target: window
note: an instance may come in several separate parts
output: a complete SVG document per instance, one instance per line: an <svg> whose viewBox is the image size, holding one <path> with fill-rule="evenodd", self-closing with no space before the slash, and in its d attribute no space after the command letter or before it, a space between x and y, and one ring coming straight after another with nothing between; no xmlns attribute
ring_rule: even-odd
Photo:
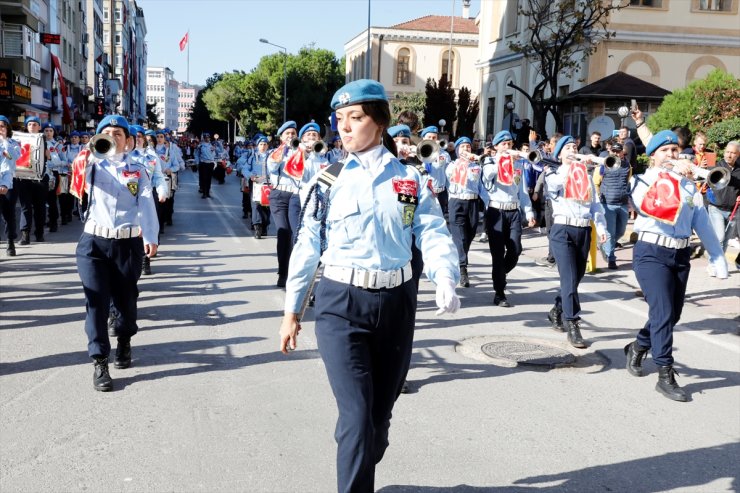
<svg viewBox="0 0 740 493"><path fill-rule="evenodd" d="M733 0L699 0L698 3L697 9L701 11L712 11L729 12L733 10L732 7Z"/></svg>
<svg viewBox="0 0 740 493"><path fill-rule="evenodd" d="M410 50L407 48L402 48L398 53L397 57L396 80L396 85L410 85Z"/></svg>
<svg viewBox="0 0 740 493"><path fill-rule="evenodd" d="M110 42L110 31L106 30L103 34L103 42L105 46L106 44L106 48L107 50L107 46Z"/></svg>
<svg viewBox="0 0 740 493"><path fill-rule="evenodd" d="M486 119L486 136L493 134L496 129L495 120L496 102L496 98L488 98L487 114Z"/></svg>
<svg viewBox="0 0 740 493"><path fill-rule="evenodd" d="M630 0L630 5L633 6L653 8L662 8L663 0Z"/></svg>
<svg viewBox="0 0 740 493"><path fill-rule="evenodd" d="M115 22L122 22L122 8L120 7L116 7L114 11L114 18Z"/></svg>
<svg viewBox="0 0 740 493"><path fill-rule="evenodd" d="M505 35L510 36L518 31L518 7L519 9L518 1L517 1L507 3L506 20Z"/></svg>
<svg viewBox="0 0 740 493"><path fill-rule="evenodd" d="M454 52L449 52L451 51L447 50L443 53L441 71L441 76L447 76L448 80L450 80L452 85L453 85L455 69L455 56Z"/></svg>
<svg viewBox="0 0 740 493"><path fill-rule="evenodd" d="M120 31L117 31L115 34L115 45L120 46L122 43L122 36Z"/></svg>
<svg viewBox="0 0 740 493"><path fill-rule="evenodd" d="M24 54L23 49L23 31L21 25L11 24L5 24L2 31L3 37L3 53L4 57L23 57Z"/></svg>
<svg viewBox="0 0 740 493"><path fill-rule="evenodd" d="M35 60L36 58L36 33L29 28L25 28L26 45L25 52L26 56Z"/></svg>
<svg viewBox="0 0 740 493"><path fill-rule="evenodd" d="M109 8L107 5L103 7L103 18L106 23L110 21L110 15Z"/></svg>

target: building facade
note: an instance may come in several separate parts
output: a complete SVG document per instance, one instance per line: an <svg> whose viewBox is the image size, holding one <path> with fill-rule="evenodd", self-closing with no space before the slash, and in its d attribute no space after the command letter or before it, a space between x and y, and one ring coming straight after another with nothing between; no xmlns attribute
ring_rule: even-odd
<svg viewBox="0 0 740 493"><path fill-rule="evenodd" d="M186 83L180 83L178 90L178 106L177 110L178 114L178 118L177 133L181 135L186 132L190 119L191 112L198 94L202 89L202 87L195 85L189 85Z"/></svg>
<svg viewBox="0 0 740 493"><path fill-rule="evenodd" d="M146 102L155 105L154 110L159 119L158 126L161 128L168 128L172 130L178 128L178 112L179 84L174 78L174 72L167 67L147 67L146 92Z"/></svg>
<svg viewBox="0 0 740 493"><path fill-rule="evenodd" d="M619 71L642 79L670 91L683 87L691 81L702 78L717 66L740 77L740 17L738 13L738 0L629 0L629 6L611 14L608 30L616 32L614 38L600 44L596 52L582 61L582 65L572 78L562 77L558 82L558 97L565 97L571 92ZM502 0L494 2L481 2L478 66L481 91L481 108L478 124L480 136L489 135L512 124L516 127L518 119L531 118L532 111L526 98L508 85L509 81L530 92L540 79L536 66L508 48L510 41L527 39L528 31L525 18L516 14L521 0ZM566 134L584 135L591 119L604 115L617 120L617 107L630 104L628 99L621 103L574 107L570 114L564 116ZM547 126L548 135L556 129L551 117ZM514 103L514 112L507 111L505 104L510 101ZM657 105L644 107L649 115ZM635 126L630 117L623 124Z"/></svg>

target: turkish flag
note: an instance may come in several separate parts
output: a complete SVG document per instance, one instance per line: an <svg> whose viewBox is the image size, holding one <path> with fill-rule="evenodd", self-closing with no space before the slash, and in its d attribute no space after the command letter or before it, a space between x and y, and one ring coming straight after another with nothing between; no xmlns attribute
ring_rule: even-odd
<svg viewBox="0 0 740 493"><path fill-rule="evenodd" d="M189 36L189 32L188 31L184 37L183 37L179 43L180 51L184 51L188 43Z"/></svg>
<svg viewBox="0 0 740 493"><path fill-rule="evenodd" d="M270 155L269 157L270 161L275 162L281 162L283 157L283 155L285 148L285 144L282 144L276 148Z"/></svg>
<svg viewBox="0 0 740 493"><path fill-rule="evenodd" d="M673 225L676 223L681 209L681 202L679 182L670 173L664 172L660 172L657 179L651 185L643 198L640 209L647 215L659 221Z"/></svg>
<svg viewBox="0 0 740 493"><path fill-rule="evenodd" d="M284 168L286 173L290 176L296 179L301 179L304 172L304 154L302 150L298 149L290 156Z"/></svg>
<svg viewBox="0 0 740 493"><path fill-rule="evenodd" d="M74 160L72 164L72 176L70 184L70 193L81 201L84 193L86 184L85 175L85 170L89 156L92 154L89 148L85 147L80 152Z"/></svg>
<svg viewBox="0 0 740 493"><path fill-rule="evenodd" d="M453 171L450 177L450 182L464 187L467 185L468 165L468 161L461 159L455 162L454 166Z"/></svg>
<svg viewBox="0 0 740 493"><path fill-rule="evenodd" d="M31 169L30 157L31 151L31 147L30 143L24 143L20 145L21 149L21 156L17 159L15 164L17 168L25 168L29 170Z"/></svg>
<svg viewBox="0 0 740 493"><path fill-rule="evenodd" d="M514 181L514 172L512 159L510 155L506 155L501 157L498 161L498 167L497 180L501 185L508 186L512 185Z"/></svg>
<svg viewBox="0 0 740 493"><path fill-rule="evenodd" d="M583 162L574 162L571 165L565 180L565 189L564 198L584 202L591 202L591 187L586 166Z"/></svg>

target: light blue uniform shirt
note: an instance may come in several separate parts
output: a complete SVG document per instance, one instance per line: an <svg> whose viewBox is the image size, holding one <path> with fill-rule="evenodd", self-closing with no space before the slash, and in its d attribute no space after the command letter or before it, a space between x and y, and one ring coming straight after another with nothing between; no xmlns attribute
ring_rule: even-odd
<svg viewBox="0 0 740 493"><path fill-rule="evenodd" d="M586 219L594 221L598 234L602 235L606 234L606 222L603 208L601 204L598 200L594 184L590 175L587 176L591 190L591 201L586 203L571 199L564 198L565 180L569 166L565 165L561 165L555 170L550 169L545 176L548 198L550 198L553 211L553 218L561 217L575 219Z"/></svg>
<svg viewBox="0 0 740 493"><path fill-rule="evenodd" d="M676 223L672 225L657 220L643 213L642 208L643 199L650 186L658 179L658 174L668 170L657 167L651 167L646 170L644 174L632 177L631 182L631 197L639 214L635 220L633 228L635 232L649 232L677 239L686 239L691 237L692 231L696 231L710 257L711 262L718 277L727 277L728 267L719 240L711 226L707 210L703 204L703 197L693 182L675 173L671 173L672 177L679 180L679 189L681 206Z"/></svg>
<svg viewBox="0 0 740 493"><path fill-rule="evenodd" d="M0 141L0 186L5 186L8 190L12 189L14 175L16 166L15 163L21 154L21 149L19 145L15 140L6 138Z"/></svg>
<svg viewBox="0 0 740 493"><path fill-rule="evenodd" d="M149 147L135 149L131 154L131 159L138 161L140 165L144 166L149 176L152 186L156 189L159 199L168 198L169 190L162 169L162 164L161 160L153 148Z"/></svg>
<svg viewBox="0 0 740 493"><path fill-rule="evenodd" d="M172 161L171 166L177 166L177 169L171 168L173 172L176 172L185 169L185 160L184 162L182 151L174 140L170 142L169 149L171 156L172 156L171 161Z"/></svg>
<svg viewBox="0 0 740 493"><path fill-rule="evenodd" d="M66 151L63 159L65 163L63 167L66 171L60 171L60 173L67 173L67 174L72 172L72 166L74 159L78 156L79 152L85 148L86 146L82 144L68 144L66 147Z"/></svg>
<svg viewBox="0 0 740 493"><path fill-rule="evenodd" d="M486 158L483 168L483 182L488 192L490 201L505 203L518 203L520 207L524 207L525 215L527 220L534 218L531 201L527 192L523 178L523 167L521 161L514 161L512 164L514 172L514 179L512 185L503 185L497 180L498 170L498 158Z"/></svg>
<svg viewBox="0 0 740 493"><path fill-rule="evenodd" d="M161 164L162 172L165 173L168 169L173 173L177 172L180 167L174 154L171 150L171 145L169 148L164 144L160 144L155 146L154 151L157 155L159 159Z"/></svg>
<svg viewBox="0 0 740 493"><path fill-rule="evenodd" d="M445 150L440 150L438 158L436 160L426 167L432 182L432 186L437 194L447 187L447 177L446 173L447 167L451 161L450 155Z"/></svg>
<svg viewBox="0 0 740 493"><path fill-rule="evenodd" d="M46 147L50 154L50 158L46 160L47 170L61 173L65 173L68 171L63 171L66 166L66 153L61 145L54 141L45 141ZM51 173L48 174L52 177Z"/></svg>
<svg viewBox="0 0 740 493"><path fill-rule="evenodd" d="M116 154L113 158L100 161L93 159L88 160L85 177L89 192L89 213L86 221L92 221L99 226L113 229L140 226L145 244L158 244L159 227L150 179L140 159L133 159L127 154ZM131 181L137 182L138 188L136 195L132 194L127 185ZM125 177L123 172L138 173L138 177ZM93 183L91 187L93 165L96 169Z"/></svg>
<svg viewBox="0 0 740 493"><path fill-rule="evenodd" d="M246 177L253 179L259 177L265 177L259 182L262 182L268 179L271 180L268 170L267 161L269 152L261 153L256 152L245 155L243 157L248 156L242 169L242 174Z"/></svg>
<svg viewBox="0 0 740 493"><path fill-rule="evenodd" d="M448 164L446 170L446 179L448 193L456 195L463 194L475 194L479 196L486 204L489 200L487 191L484 186L482 180L482 169L478 162L461 159ZM456 169L456 165L462 162L467 164L467 181L465 186L449 181Z"/></svg>
<svg viewBox="0 0 740 493"><path fill-rule="evenodd" d="M333 164L340 161L344 158L345 154L344 150L340 148L334 148L332 147L326 154L327 159L330 164Z"/></svg>
<svg viewBox="0 0 740 493"><path fill-rule="evenodd" d="M403 164L381 145L361 154L350 154L343 169L330 189L330 205L326 222L327 250L320 254L320 222L312 218L312 210L307 210L291 255L286 291L285 312L298 313L320 259L326 265L375 270L391 271L406 266L411 260L412 233L416 238L416 244L422 252L425 273L434 283L445 277L457 283L459 279L458 255L437 201L423 178L413 166ZM407 190L415 187L417 205L401 200L398 190ZM371 165L369 169L363 166L362 161Z"/></svg>
<svg viewBox="0 0 740 493"><path fill-rule="evenodd" d="M216 160L216 151L212 143L201 142L196 148L194 158L197 164L209 162L210 163L214 163Z"/></svg>

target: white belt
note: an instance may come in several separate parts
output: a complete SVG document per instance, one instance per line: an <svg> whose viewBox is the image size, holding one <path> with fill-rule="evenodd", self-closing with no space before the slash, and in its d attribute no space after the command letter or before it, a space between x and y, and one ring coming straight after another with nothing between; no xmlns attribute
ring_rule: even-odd
<svg viewBox="0 0 740 493"><path fill-rule="evenodd" d="M280 191L293 193L297 193L299 192L298 188L295 187L291 185L276 185L275 189Z"/></svg>
<svg viewBox="0 0 740 493"><path fill-rule="evenodd" d="M488 207L491 207L502 210L516 210L520 207L518 202L507 202L489 201Z"/></svg>
<svg viewBox="0 0 740 493"><path fill-rule="evenodd" d="M348 267L324 265L323 276L342 283L349 284L366 289L390 289L399 286L412 278L412 271L409 263L402 268L390 271L370 271Z"/></svg>
<svg viewBox="0 0 740 493"><path fill-rule="evenodd" d="M93 222L89 221L85 223L84 232L97 236L109 239L125 239L138 237L141 233L141 228L138 226L114 229L99 226Z"/></svg>
<svg viewBox="0 0 740 493"><path fill-rule="evenodd" d="M433 192L436 194L438 194L444 191L445 191L446 188L444 187L440 187L442 188L433 188Z"/></svg>
<svg viewBox="0 0 740 493"><path fill-rule="evenodd" d="M590 219L577 218L573 218L558 216L554 218L554 224L559 224L580 227L590 227Z"/></svg>
<svg viewBox="0 0 740 493"><path fill-rule="evenodd" d="M474 200L478 198L478 194L471 193L467 193L455 194L450 193L449 198L461 200Z"/></svg>
<svg viewBox="0 0 740 493"><path fill-rule="evenodd" d="M682 249L688 247L690 243L690 238L684 238L678 239L650 232L640 232L638 236L638 240L648 243L655 244L659 246L675 249Z"/></svg>

